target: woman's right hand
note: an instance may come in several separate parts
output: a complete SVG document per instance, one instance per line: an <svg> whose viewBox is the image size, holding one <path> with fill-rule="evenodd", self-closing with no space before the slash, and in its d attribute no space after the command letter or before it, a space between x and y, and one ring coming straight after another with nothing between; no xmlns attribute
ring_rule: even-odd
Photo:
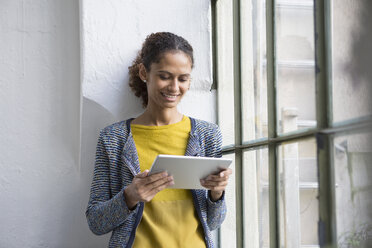
<svg viewBox="0 0 372 248"><path fill-rule="evenodd" d="M135 176L131 184L124 190L124 194L127 205L130 210L134 209L138 202L147 202L151 201L156 194L162 190L174 184L173 177L169 176L167 172L162 172L150 175L149 175L149 170L145 170L145 171Z"/></svg>

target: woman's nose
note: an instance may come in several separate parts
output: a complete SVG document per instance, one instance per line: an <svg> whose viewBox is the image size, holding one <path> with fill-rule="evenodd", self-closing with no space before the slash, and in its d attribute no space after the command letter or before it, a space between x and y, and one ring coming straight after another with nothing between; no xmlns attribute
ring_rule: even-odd
<svg viewBox="0 0 372 248"><path fill-rule="evenodd" d="M176 78L172 80L171 81L168 87L168 88L175 92L176 91L178 91L179 83L178 79Z"/></svg>

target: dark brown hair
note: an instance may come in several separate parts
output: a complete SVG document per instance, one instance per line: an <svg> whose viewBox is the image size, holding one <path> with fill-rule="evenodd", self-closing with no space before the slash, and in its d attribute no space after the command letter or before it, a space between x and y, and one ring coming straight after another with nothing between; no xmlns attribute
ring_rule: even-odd
<svg viewBox="0 0 372 248"><path fill-rule="evenodd" d="M181 51L188 55L191 61L192 68L194 64L193 49L191 45L183 38L172 33L168 32L159 32L150 34L145 40L140 51L130 67L128 67L129 71L129 85L132 90L136 96L141 98L143 107L146 107L148 102L147 85L140 79L139 74L139 65L141 62L149 73L152 63L158 63L161 59L164 53L172 51Z"/></svg>

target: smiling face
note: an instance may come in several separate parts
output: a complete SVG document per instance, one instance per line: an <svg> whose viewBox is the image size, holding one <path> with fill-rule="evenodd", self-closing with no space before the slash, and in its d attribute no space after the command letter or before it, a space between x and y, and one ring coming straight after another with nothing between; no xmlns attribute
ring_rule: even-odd
<svg viewBox="0 0 372 248"><path fill-rule="evenodd" d="M166 52L161 58L158 63L151 63L150 71L146 71L145 67L141 64L140 71L140 76L142 80L146 80L148 96L148 106L154 107L162 109L169 108L175 108L188 90L190 86L192 64L188 55L180 51L176 51L172 52Z"/></svg>

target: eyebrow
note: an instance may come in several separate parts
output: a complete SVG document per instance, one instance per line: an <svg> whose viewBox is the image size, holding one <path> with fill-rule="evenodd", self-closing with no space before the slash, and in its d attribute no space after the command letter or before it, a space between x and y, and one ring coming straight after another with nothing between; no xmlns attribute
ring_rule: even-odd
<svg viewBox="0 0 372 248"><path fill-rule="evenodd" d="M173 74L167 71L159 70L158 73L164 73L168 74L173 75ZM184 74L179 75L181 76L190 76L190 74L188 73Z"/></svg>

